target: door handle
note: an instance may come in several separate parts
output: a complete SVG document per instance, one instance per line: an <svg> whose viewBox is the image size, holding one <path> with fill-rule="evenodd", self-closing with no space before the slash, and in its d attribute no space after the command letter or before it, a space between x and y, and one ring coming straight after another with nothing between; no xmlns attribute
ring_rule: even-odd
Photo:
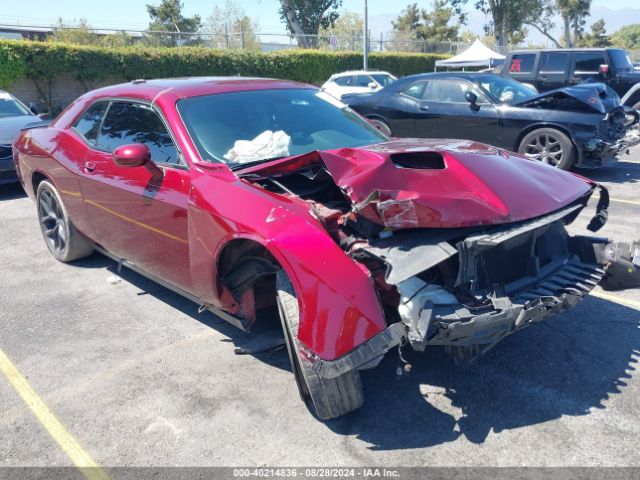
<svg viewBox="0 0 640 480"><path fill-rule="evenodd" d="M94 162L88 161L84 163L84 167L83 169L85 173L89 173L89 174L94 172L95 168L96 167Z"/></svg>
<svg viewBox="0 0 640 480"><path fill-rule="evenodd" d="M427 111L429 110L429 106L425 104L420 104L418 108L419 108L419 110L423 111Z"/></svg>

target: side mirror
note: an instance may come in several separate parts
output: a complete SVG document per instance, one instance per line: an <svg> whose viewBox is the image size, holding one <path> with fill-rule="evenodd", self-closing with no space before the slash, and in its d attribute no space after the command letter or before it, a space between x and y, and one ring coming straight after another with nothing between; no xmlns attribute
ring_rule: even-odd
<svg viewBox="0 0 640 480"><path fill-rule="evenodd" d="M113 161L117 166L126 168L143 166L151 160L151 154L147 146L143 144L131 144L118 147L113 152Z"/></svg>
<svg viewBox="0 0 640 480"><path fill-rule="evenodd" d="M38 115L39 113L39 111L35 103L33 102L29 102L28 108L34 115Z"/></svg>
<svg viewBox="0 0 640 480"><path fill-rule="evenodd" d="M151 153L148 147L143 144L131 144L118 147L113 152L113 161L117 166L125 168L130 168L143 166L151 173L153 177L161 177L163 173L162 170L151 161Z"/></svg>
<svg viewBox="0 0 640 480"><path fill-rule="evenodd" d="M373 90L378 88L378 84L375 82L370 82L368 85L369 88Z"/></svg>
<svg viewBox="0 0 640 480"><path fill-rule="evenodd" d="M598 72L601 78L606 78L609 72L609 66L606 64L600 64L598 68Z"/></svg>
<svg viewBox="0 0 640 480"><path fill-rule="evenodd" d="M465 94L465 99L469 102L472 109L476 111L480 108L477 104L477 102L478 98L476 94L471 91L467 91Z"/></svg>

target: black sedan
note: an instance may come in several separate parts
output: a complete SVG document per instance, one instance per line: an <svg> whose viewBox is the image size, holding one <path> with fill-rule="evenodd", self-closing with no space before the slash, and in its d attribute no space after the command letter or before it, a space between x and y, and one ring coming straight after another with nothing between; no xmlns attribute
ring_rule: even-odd
<svg viewBox="0 0 640 480"><path fill-rule="evenodd" d="M374 94L345 96L342 100L388 135L400 137L453 138L475 140L505 148L564 169L574 165L582 167L598 167L629 147L628 129L638 122L638 114L627 107L622 107L618 95L603 84L591 84L564 88L539 94L532 89L514 80L493 74L453 73L434 73L405 77Z"/></svg>

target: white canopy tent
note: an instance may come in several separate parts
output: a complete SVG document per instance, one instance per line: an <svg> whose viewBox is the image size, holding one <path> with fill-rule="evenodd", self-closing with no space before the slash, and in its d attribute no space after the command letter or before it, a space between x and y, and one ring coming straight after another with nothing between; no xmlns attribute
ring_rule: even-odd
<svg viewBox="0 0 640 480"><path fill-rule="evenodd" d="M483 66L490 67L500 63L500 61L504 60L505 56L492 50L486 46L477 38L472 45L465 51L455 56L448 59L436 61L435 67L451 67L455 68L474 67L479 67Z"/></svg>

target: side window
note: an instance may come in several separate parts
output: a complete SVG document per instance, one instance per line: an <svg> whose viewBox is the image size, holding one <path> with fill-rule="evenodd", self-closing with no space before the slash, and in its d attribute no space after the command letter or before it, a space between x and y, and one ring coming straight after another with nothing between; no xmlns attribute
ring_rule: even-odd
<svg viewBox="0 0 640 480"><path fill-rule="evenodd" d="M108 105L108 101L99 101L99 102L92 104L80 117L73 126L74 129L87 140L90 144L95 145L98 132L103 117Z"/></svg>
<svg viewBox="0 0 640 480"><path fill-rule="evenodd" d="M469 85L465 82L456 80L438 80L430 83L423 96L423 100L438 102L443 102L466 103L465 93L470 89Z"/></svg>
<svg viewBox="0 0 640 480"><path fill-rule="evenodd" d="M426 87L429 82L427 81L419 81L414 83L407 88L402 92L404 95L408 96L417 100L422 100Z"/></svg>
<svg viewBox="0 0 640 480"><path fill-rule="evenodd" d="M598 73L599 66L607 63L603 53L599 52L581 52L576 54L574 73Z"/></svg>
<svg viewBox="0 0 640 480"><path fill-rule="evenodd" d="M171 137L160 118L150 107L142 104L125 102L112 102L109 108L98 137L97 147L110 153L119 146L136 143L146 144L151 152L151 157L154 162L161 163L180 164L179 155Z"/></svg>
<svg viewBox="0 0 640 480"><path fill-rule="evenodd" d="M353 84L353 76L345 76L334 79L335 83L340 86L352 86Z"/></svg>
<svg viewBox="0 0 640 480"><path fill-rule="evenodd" d="M547 54L543 54L542 60L542 64L540 69L541 73L563 73L567 70L568 58L569 58L567 53L549 53Z"/></svg>
<svg viewBox="0 0 640 480"><path fill-rule="evenodd" d="M509 73L515 74L522 73L529 73L533 71L535 60L536 55L532 53L533 54L514 54L511 59L509 67Z"/></svg>
<svg viewBox="0 0 640 480"><path fill-rule="evenodd" d="M356 86L359 87L368 87L369 84L373 82L373 80L370 76L366 75L358 75L356 78Z"/></svg>

